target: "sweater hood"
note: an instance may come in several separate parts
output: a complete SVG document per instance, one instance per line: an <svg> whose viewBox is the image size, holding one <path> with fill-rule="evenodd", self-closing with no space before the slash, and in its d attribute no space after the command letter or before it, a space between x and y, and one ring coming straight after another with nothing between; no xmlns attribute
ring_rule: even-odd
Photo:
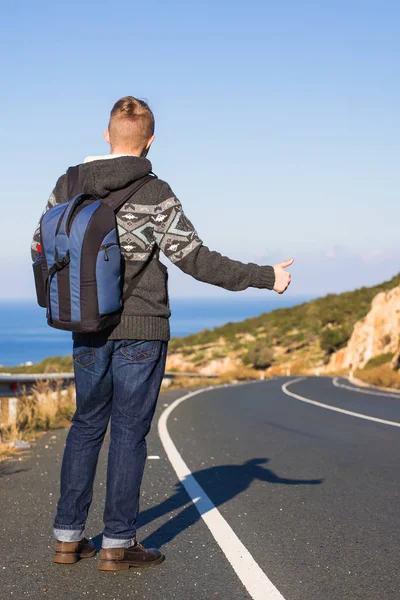
<svg viewBox="0 0 400 600"><path fill-rule="evenodd" d="M80 188L82 192L89 193L101 198L106 197L110 192L121 189L148 174L152 171L152 166L150 161L146 158L131 156L116 157L111 160L105 159L92 160L91 162L84 163L79 166L79 170Z"/></svg>

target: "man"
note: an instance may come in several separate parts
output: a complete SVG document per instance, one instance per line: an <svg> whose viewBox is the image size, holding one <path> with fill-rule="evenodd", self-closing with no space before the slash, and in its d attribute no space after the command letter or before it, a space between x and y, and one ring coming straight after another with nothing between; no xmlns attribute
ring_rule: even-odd
<svg viewBox="0 0 400 600"><path fill-rule="evenodd" d="M290 275L285 269L292 264L293 259L272 267L234 261L204 246L192 224L185 215L180 203L167 183L155 178L145 185L118 211L117 218L121 250L124 261L124 290L137 273L142 275L130 297L125 301L120 323L114 329L94 334L73 334L73 353L76 389L76 408L66 442L61 471L61 492L54 521L54 536L56 540L54 563L72 564L95 553L93 544L86 539L84 529L92 497L92 491L98 456L108 424L111 419L103 538L98 567L102 570L127 569L131 566L144 566L161 562L163 557L159 550L144 548L136 539L136 520L138 512L140 489L146 457L146 437L150 428L164 372L168 341L170 337L169 320L170 314L167 283L167 269L159 260L160 250L180 269L199 280L234 291L243 290L249 287L263 288L283 293L290 283ZM129 96L121 99L114 105L105 137L112 150L108 156L88 157L79 167L80 190L102 198L151 172L152 166L146 157L154 138L154 115L145 102ZM66 175L61 175L48 202L47 209L68 200ZM36 258L40 239L38 227L32 246L32 258Z"/></svg>

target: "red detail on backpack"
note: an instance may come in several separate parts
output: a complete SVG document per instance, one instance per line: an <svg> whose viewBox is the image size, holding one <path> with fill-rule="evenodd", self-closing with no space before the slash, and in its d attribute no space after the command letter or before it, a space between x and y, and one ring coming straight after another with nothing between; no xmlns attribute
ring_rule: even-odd
<svg viewBox="0 0 400 600"><path fill-rule="evenodd" d="M37 245L37 252L40 253L41 253L41 245L39 242Z"/></svg>

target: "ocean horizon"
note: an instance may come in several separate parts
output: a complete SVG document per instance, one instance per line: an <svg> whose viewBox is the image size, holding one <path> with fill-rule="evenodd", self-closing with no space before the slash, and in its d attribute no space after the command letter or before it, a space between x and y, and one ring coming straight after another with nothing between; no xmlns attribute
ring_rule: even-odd
<svg viewBox="0 0 400 600"><path fill-rule="evenodd" d="M36 363L50 356L62 356L70 354L72 350L71 333L54 329L48 326L45 317L45 310L38 306L35 300L0 300L0 366L11 366L23 364L29 362ZM230 322L236 322L281 308L285 308L309 301L311 297L286 297L278 296L270 298L232 296L234 297L208 298L174 298L170 300L172 314L171 319L171 337L183 337L200 331L204 329L212 329Z"/></svg>

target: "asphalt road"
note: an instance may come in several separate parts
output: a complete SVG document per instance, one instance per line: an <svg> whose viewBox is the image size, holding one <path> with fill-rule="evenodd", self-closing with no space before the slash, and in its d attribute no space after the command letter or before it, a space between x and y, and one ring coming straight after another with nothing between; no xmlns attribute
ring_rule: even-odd
<svg viewBox="0 0 400 600"><path fill-rule="evenodd" d="M301 401L285 394L281 387L294 378L279 378L269 381L215 389L189 398L172 410L167 423L170 438L204 492L222 516L254 560L254 564L272 582L284 600L394 600L400 599L399 536L400 428L360 418ZM0 598L99 599L147 598L153 600L204 600L212 598L231 600L252 598L186 492L169 461L155 425L164 410L188 390L162 393L148 443L149 458L143 485L139 537L144 544L163 548L167 561L154 569L113 573L96 571L96 558L70 566L53 565L51 528L58 492L60 463L67 431L63 429L47 433L30 450L0 467L1 504L0 541ZM308 378L289 384L286 389L300 397L367 416L400 423L400 395L376 395L375 390L361 390L342 379L335 382L355 389L334 386L331 378ZM99 460L91 512L86 529L99 548L106 474L108 435ZM265 600L272 597L265 590Z"/></svg>

